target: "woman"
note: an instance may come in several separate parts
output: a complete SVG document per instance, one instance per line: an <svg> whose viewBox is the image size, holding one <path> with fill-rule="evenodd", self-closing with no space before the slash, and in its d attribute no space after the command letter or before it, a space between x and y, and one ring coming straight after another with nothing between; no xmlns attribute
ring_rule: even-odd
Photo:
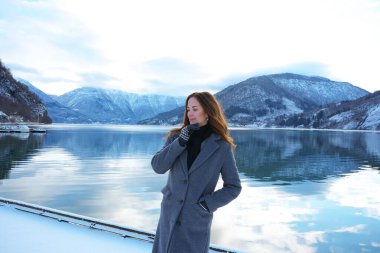
<svg viewBox="0 0 380 253"><path fill-rule="evenodd" d="M237 197L241 191L241 185L232 149L236 147L228 131L226 121L220 105L214 96L208 92L197 92L188 96L186 100L186 110L184 114L182 127L169 131L167 140L163 148L154 155L151 162L153 169L156 173L162 174L169 171L169 175L166 186L162 189L163 197L161 204L161 213L153 247L153 253L201 253L208 252L210 240L210 232L213 214L217 209L227 204ZM224 182L223 188L214 191L221 173Z"/></svg>

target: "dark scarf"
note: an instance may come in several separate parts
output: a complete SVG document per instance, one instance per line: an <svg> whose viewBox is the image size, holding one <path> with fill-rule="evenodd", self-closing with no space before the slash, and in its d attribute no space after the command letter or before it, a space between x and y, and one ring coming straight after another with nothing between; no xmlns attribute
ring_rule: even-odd
<svg viewBox="0 0 380 253"><path fill-rule="evenodd" d="M189 169L200 152L201 148L201 144L204 140L210 136L213 131L209 125L210 124L206 124L205 126L200 127L200 129L196 131L195 131L191 134L188 142L187 143L187 149L188 153L187 160L188 169Z"/></svg>

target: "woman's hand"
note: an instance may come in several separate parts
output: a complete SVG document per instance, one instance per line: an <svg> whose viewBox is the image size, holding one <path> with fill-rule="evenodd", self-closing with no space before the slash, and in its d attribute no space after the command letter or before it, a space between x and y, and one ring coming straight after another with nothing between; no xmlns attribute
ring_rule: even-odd
<svg viewBox="0 0 380 253"><path fill-rule="evenodd" d="M194 123L196 124L191 124L186 126L181 130L179 138L179 142L181 146L185 146L190 137L190 136L194 131L199 130L200 127L199 127L198 123Z"/></svg>

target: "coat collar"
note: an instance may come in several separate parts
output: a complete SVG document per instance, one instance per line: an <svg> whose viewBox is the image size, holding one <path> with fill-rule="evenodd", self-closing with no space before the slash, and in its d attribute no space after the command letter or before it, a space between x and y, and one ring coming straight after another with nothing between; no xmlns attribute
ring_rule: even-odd
<svg viewBox="0 0 380 253"><path fill-rule="evenodd" d="M202 142L201 146L201 150L200 152L194 161L189 170L187 167L187 149L181 157L182 169L186 176L187 176L196 170L219 148L220 144L217 142L220 138L219 134L212 133L209 137Z"/></svg>

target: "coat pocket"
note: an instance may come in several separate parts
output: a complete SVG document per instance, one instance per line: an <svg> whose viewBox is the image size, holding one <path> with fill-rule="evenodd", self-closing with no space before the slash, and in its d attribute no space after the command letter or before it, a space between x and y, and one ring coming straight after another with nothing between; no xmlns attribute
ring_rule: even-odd
<svg viewBox="0 0 380 253"><path fill-rule="evenodd" d="M206 210L198 203L194 204L195 206L195 208L200 215L203 216L212 216L212 213L211 213Z"/></svg>

